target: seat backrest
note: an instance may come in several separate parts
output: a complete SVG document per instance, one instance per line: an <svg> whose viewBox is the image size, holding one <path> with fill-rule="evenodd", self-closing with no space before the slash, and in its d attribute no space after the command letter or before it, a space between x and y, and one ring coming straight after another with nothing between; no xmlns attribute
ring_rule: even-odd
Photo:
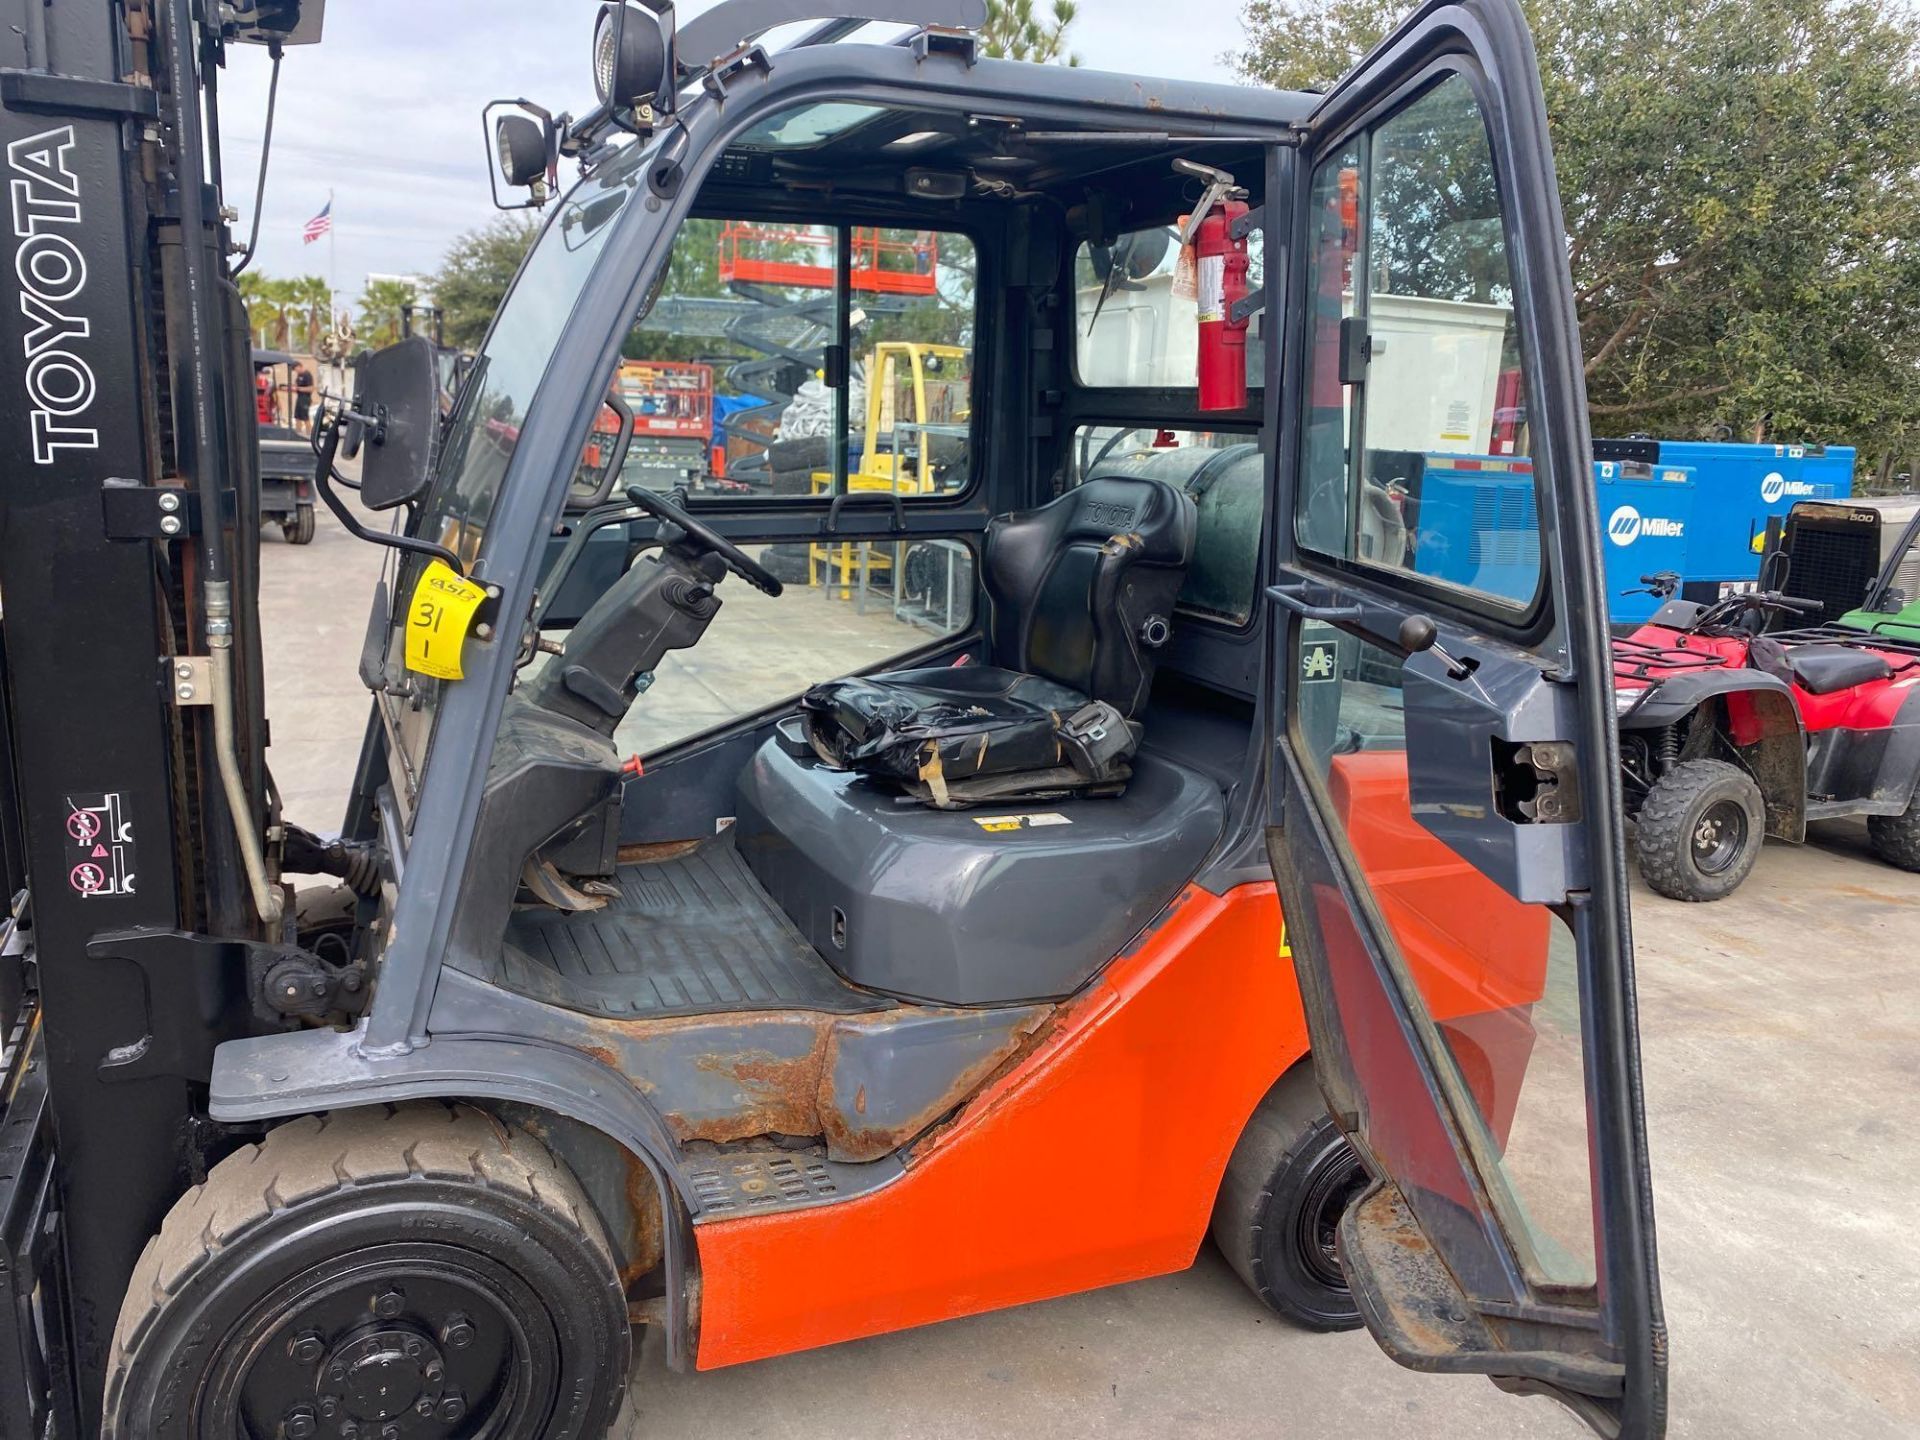
<svg viewBox="0 0 1920 1440"><path fill-rule="evenodd" d="M1096 477L1042 507L993 519L987 530L983 567L993 664L1046 677L1111 704L1129 717L1145 704L1158 650L1170 632L1174 604L1193 554L1196 527L1194 502L1183 490L1165 480L1143 477Z"/></svg>

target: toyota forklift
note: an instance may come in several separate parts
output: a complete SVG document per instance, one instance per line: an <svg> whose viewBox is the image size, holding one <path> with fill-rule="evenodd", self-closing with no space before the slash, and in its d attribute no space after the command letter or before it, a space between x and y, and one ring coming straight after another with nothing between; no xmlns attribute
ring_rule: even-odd
<svg viewBox="0 0 1920 1440"><path fill-rule="evenodd" d="M16 295L1 336L5 746L0 838L11 898L0 954L0 1435L162 1440L602 1437L616 1424L641 1329L674 1367L706 1370L1183 1269L1210 1233L1260 1303L1309 1328L1365 1325L1394 1361L1557 1399L1603 1436L1661 1436L1667 1375L1640 1088L1610 669L1577 335L1534 49L1514 0L1427 3L1326 96L1030 68L981 53L979 0L728 0L684 22L665 4L601 4L590 37L598 103L581 117L504 101L487 118L496 193L544 212L539 235L444 417L431 347L419 337L364 357L315 422L314 487L353 534L390 550L359 662L369 717L344 816L284 813L265 718L248 324L229 270L231 209L256 181L219 170L217 79L238 45L309 64L320 0L8 0L1 84ZM836 257L827 484L798 495L621 486L629 423L596 431L623 349L654 317L682 226L711 218L813 229ZM855 236L877 229L967 246L916 340L963 347L970 392L944 485L908 496L848 486ZM1464 345L1518 357L1540 521L1533 559L1485 589L1424 573L1382 535L1383 504L1430 549L1477 543L1391 488L1409 449L1480 454L1515 385L1448 386ZM817 634L872 621L834 587L786 587L753 556L763 545L934 545L968 557L950 614L860 664L831 659ZM694 664L709 678L793 672L791 694L636 743L637 720ZM592 534L623 525L641 552L563 620L549 606ZM1097 305L1116 265L1151 303Z"/></svg>

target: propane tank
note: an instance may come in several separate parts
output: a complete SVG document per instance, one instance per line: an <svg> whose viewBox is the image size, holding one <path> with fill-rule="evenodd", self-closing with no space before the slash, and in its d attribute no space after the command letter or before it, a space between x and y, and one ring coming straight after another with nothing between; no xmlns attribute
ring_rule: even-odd
<svg viewBox="0 0 1920 1440"><path fill-rule="evenodd" d="M1232 306L1247 295L1248 247L1246 238L1231 235L1232 223L1249 212L1245 200L1229 197L1206 211L1195 233L1193 245L1196 263L1198 340L1197 361L1198 406L1203 411L1240 410L1247 404L1246 340L1249 318L1231 319Z"/></svg>

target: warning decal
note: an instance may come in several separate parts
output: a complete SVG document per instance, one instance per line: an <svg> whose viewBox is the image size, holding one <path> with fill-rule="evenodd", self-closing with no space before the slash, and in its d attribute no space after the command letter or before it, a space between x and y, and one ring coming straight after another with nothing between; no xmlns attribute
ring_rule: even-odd
<svg viewBox="0 0 1920 1440"><path fill-rule="evenodd" d="M66 829L68 845L68 884L85 898L135 894L136 867L133 824L120 792L67 795Z"/></svg>
<svg viewBox="0 0 1920 1440"><path fill-rule="evenodd" d="M984 830L991 832L1003 832L1072 824L1070 818L1057 812L974 817L974 822Z"/></svg>

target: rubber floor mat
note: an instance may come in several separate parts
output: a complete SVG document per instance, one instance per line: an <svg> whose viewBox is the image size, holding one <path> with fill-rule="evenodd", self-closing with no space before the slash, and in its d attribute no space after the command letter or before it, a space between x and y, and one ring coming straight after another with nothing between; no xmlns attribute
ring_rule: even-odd
<svg viewBox="0 0 1920 1440"><path fill-rule="evenodd" d="M598 912L572 914L537 909L517 912L508 930L507 941L592 996L589 1008L636 1016L677 1016L736 1010L801 1009L847 1014L885 1008L890 1002L846 984L814 950L769 897L730 843L717 840L676 859L619 867L620 897Z"/></svg>

